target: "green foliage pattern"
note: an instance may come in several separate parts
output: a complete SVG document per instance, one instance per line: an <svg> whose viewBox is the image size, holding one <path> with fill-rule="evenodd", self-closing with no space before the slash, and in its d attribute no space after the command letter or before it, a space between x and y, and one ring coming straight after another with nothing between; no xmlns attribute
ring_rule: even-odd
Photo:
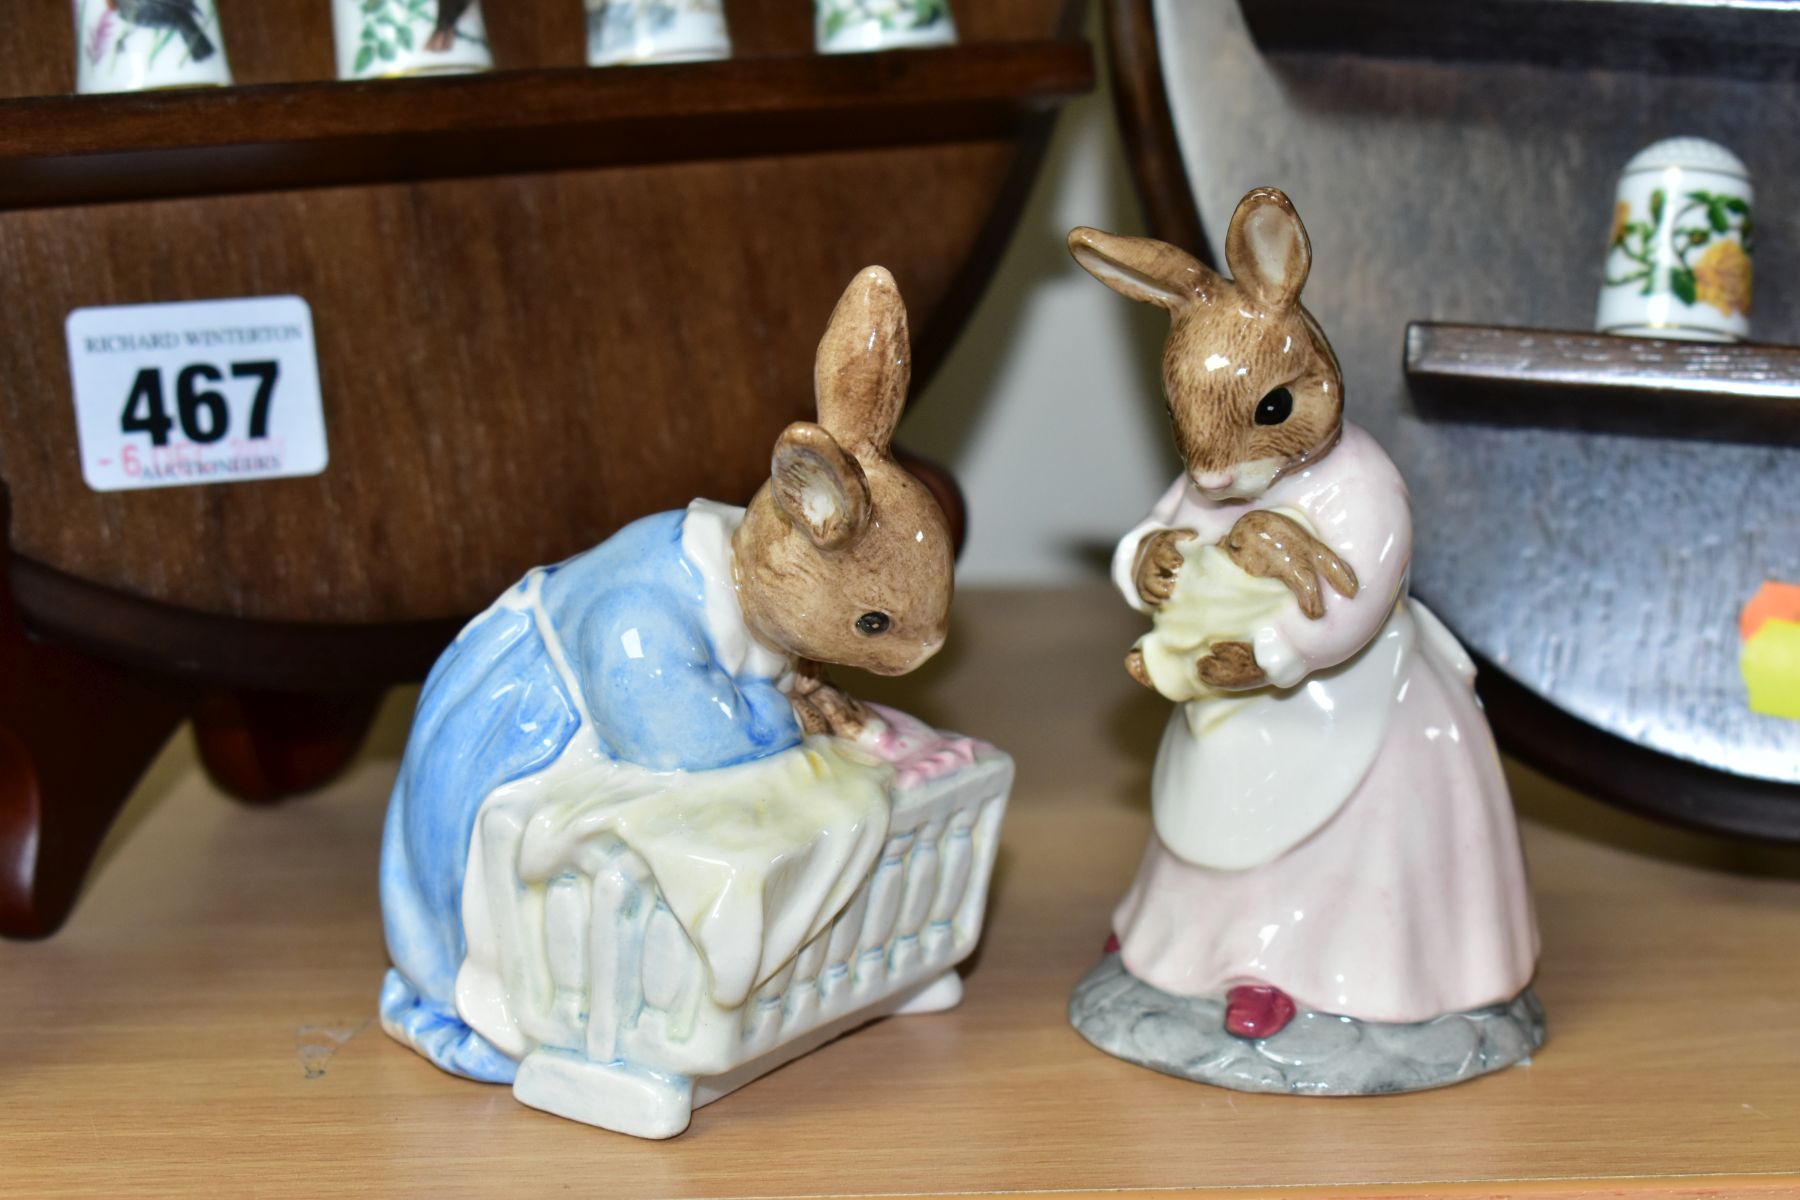
<svg viewBox="0 0 1800 1200"><path fill-rule="evenodd" d="M1675 260L1667 269L1667 289L1686 305L1696 304L1696 280L1690 257L1714 240L1735 233L1747 253L1752 247L1752 222L1749 206L1739 197L1698 190L1685 192L1672 210L1665 190L1658 188L1650 194L1645 218L1637 219L1628 211L1617 226L1609 248L1605 281L1608 286L1641 284L1640 295L1649 296L1655 292L1658 272L1658 238L1668 216L1668 241Z"/></svg>
<svg viewBox="0 0 1800 1200"><path fill-rule="evenodd" d="M817 0L822 34L828 40L836 37L848 26L874 23L885 32L900 32L929 28L950 19L948 0Z"/></svg>

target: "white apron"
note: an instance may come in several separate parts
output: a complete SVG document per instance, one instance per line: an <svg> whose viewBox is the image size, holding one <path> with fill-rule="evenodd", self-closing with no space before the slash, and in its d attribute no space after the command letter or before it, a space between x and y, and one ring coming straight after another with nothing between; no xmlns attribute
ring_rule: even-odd
<svg viewBox="0 0 1800 1200"><path fill-rule="evenodd" d="M1368 771L1383 740L1406 660L1413 652L1417 628L1405 602L1400 603L1372 642L1344 664L1316 674L1291 690L1260 689L1246 694L1214 693L1184 702L1171 714L1156 761L1152 786L1155 830L1173 853L1197 865L1236 870L1272 861L1322 827L1338 812Z"/></svg>

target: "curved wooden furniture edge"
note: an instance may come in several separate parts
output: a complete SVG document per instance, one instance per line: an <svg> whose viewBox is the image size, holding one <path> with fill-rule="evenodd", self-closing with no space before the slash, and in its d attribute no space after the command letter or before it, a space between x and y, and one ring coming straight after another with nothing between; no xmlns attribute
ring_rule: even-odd
<svg viewBox="0 0 1800 1200"><path fill-rule="evenodd" d="M1580 790L1629 810L1698 830L1780 842L1800 841L1800 786L1729 773L1657 752L1594 727L1535 693L1483 656L1471 652L1478 668L1476 687L1502 747L1533 767Z"/></svg>
<svg viewBox="0 0 1800 1200"><path fill-rule="evenodd" d="M385 623L345 624L276 621L202 613L117 591L14 554L0 588L9 584L21 623L33 634L109 661L227 688L298 692L360 692L423 679L438 656L474 614ZM898 448L897 457L932 493L944 509L958 554L964 544L967 518L961 491L949 470ZM247 797L255 793L233 785L230 789Z"/></svg>
<svg viewBox="0 0 1800 1200"><path fill-rule="evenodd" d="M1117 119L1132 170L1133 180L1151 235L1187 249L1209 265L1214 265L1176 134L1159 55L1153 0L1107 0L1107 45Z"/></svg>
<svg viewBox="0 0 1800 1200"><path fill-rule="evenodd" d="M1014 162L991 207L986 222L932 314L915 339L912 393L915 397L924 390L966 326L1014 234L1045 157L1060 109L1052 105L1024 118L1015 140ZM1085 0L1066 0L1056 33L1058 39L1080 40ZM962 542L961 526L953 519L959 553ZM1090 72L1084 91L1092 88L1092 62Z"/></svg>
<svg viewBox="0 0 1800 1200"><path fill-rule="evenodd" d="M323 787L339 775L359 751L372 724L385 689L379 687L341 693L276 692L248 689L212 689L199 698L191 715L198 754L209 775L220 788L242 803L263 807Z"/></svg>
<svg viewBox="0 0 1800 1200"><path fill-rule="evenodd" d="M225 686L301 691L348 691L419 680L468 619L462 616L383 624L356 625L255 620L195 612L119 592L15 555L10 562L10 583L23 622L32 633L114 661Z"/></svg>
<svg viewBox="0 0 1800 1200"><path fill-rule="evenodd" d="M922 393L957 341L988 286L1017 227L1019 218L1035 184L1059 113L1053 110L1029 116L1016 137L1013 163L969 252L913 342L914 368L910 394L915 397Z"/></svg>
<svg viewBox="0 0 1800 1200"><path fill-rule="evenodd" d="M37 938L55 933L71 910L91 862L113 820L185 711L188 694L66 647L40 644L29 639L0 575L0 937ZM0 489L0 530L7 517L6 495ZM8 564L7 546L0 540L0 569Z"/></svg>
<svg viewBox="0 0 1800 1200"><path fill-rule="evenodd" d="M1053 96L1042 104L1020 108L1006 143L1000 147L999 174L986 176L986 204L972 214L980 222L937 302L918 324L915 351L915 395L920 394L966 324L968 315L982 297L1016 226L1040 168L1057 115ZM1079 51L1080 79L1070 75L1060 86L1086 90L1092 83L1093 52L1081 35L1079 0L1060 0L1057 36L1044 45L1060 45L1069 60ZM88 570L78 555L67 557L38 541L26 553L38 556L34 564L129 593L144 586L140 579ZM36 630L69 632L74 623L58 612L42 610L37 598L49 588L19 584L27 620ZM428 613L478 607L485 597L462 595L448 602L420 606ZM228 595L214 595L188 607L227 612L236 607ZM72 639L100 650L115 636L112 630L96 630ZM226 682L262 684L266 677L260 670L236 671ZM392 669L366 672L369 678L408 677L417 672L403 664ZM277 618L297 621L294 628L310 633L316 631L305 613L288 612ZM346 623L355 622L360 614L352 611L317 614ZM286 687L294 673L283 667L276 672L277 686ZM297 674L309 681L322 674L306 667ZM322 675L335 686L339 673L325 668ZM939 489L941 500L957 495L953 486ZM403 609L391 615L406 621L412 615ZM664 496L654 507L667 507L674 498ZM399 656L417 663L420 655L408 652ZM545 561L558 555L554 549L537 557ZM955 527L961 515L947 506ZM22 478L12 481L25 489L32 482ZM178 605L188 602L170 595L164 599ZM408 641L407 631L399 629L397 636ZM32 566L24 566L20 573L32 574Z"/></svg>

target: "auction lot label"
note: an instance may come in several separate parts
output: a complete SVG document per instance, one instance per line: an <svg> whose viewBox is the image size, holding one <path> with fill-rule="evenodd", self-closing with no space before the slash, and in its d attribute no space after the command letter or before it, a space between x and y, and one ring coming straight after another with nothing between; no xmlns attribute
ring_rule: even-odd
<svg viewBox="0 0 1800 1200"><path fill-rule="evenodd" d="M328 456L310 306L297 295L160 304L86 308L72 311L66 325L82 470L86 483L97 491L204 485L319 474L326 468Z"/></svg>

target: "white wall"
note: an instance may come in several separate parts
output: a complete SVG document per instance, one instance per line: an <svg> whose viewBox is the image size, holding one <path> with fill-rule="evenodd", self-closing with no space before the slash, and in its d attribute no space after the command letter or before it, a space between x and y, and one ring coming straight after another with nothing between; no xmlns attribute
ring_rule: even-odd
<svg viewBox="0 0 1800 1200"><path fill-rule="evenodd" d="M1067 230L1082 223L1125 234L1144 231L1111 107L1109 82L1102 77L1092 94L1064 108L1043 168L1000 267L949 359L919 396L899 434L902 444L951 468L966 492L971 531L957 577L962 585L1049 584L1101 578L1114 541L1139 520L1177 472L1157 377L1165 314L1115 295L1077 268L1063 245ZM1091 30L1097 58L1105 59L1097 28Z"/></svg>

